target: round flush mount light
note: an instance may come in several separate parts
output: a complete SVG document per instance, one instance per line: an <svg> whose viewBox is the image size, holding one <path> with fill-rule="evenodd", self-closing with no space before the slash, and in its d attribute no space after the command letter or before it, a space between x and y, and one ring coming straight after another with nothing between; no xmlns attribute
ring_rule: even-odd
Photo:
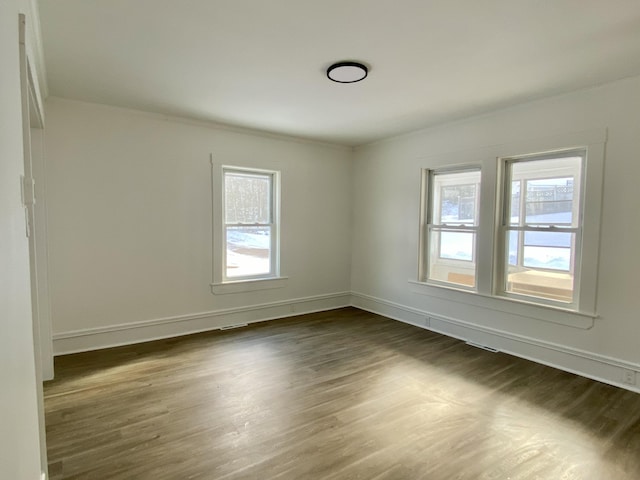
<svg viewBox="0 0 640 480"><path fill-rule="evenodd" d="M334 82L343 83L355 83L360 81L367 77L368 73L367 67L361 63L350 61L343 61L332 64L327 70L327 77Z"/></svg>

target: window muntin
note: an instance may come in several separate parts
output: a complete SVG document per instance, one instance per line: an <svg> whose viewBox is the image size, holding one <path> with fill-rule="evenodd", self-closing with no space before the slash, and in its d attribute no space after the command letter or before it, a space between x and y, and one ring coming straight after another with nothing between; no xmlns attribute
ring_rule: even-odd
<svg viewBox="0 0 640 480"><path fill-rule="evenodd" d="M451 285L461 288L473 289L476 285L476 249L479 211L480 169L468 169L470 170L427 171L423 181L427 182L426 213L425 251L422 277L424 281Z"/></svg>
<svg viewBox="0 0 640 480"><path fill-rule="evenodd" d="M528 298L540 303L557 304L574 307L577 303L577 273L580 263L580 241L582 234L580 222L582 203L582 172L586 151L582 149L573 151L504 159L505 188L501 232L504 243L503 268L501 273L502 283L499 293Z"/></svg>
<svg viewBox="0 0 640 480"><path fill-rule="evenodd" d="M277 276L277 226L276 191L276 172L223 167L223 190L224 242L223 279L235 281L245 279L256 279Z"/></svg>

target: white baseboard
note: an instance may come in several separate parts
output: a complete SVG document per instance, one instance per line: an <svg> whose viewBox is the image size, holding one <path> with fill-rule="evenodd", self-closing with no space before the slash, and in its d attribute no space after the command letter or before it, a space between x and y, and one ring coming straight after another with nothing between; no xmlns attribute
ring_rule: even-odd
<svg viewBox="0 0 640 480"><path fill-rule="evenodd" d="M249 306L155 319L111 326L85 329L55 334L53 338L54 355L60 355L100 349L132 344L213 330L240 324L247 324L334 309L350 306L350 292L340 292L332 294L320 295Z"/></svg>
<svg viewBox="0 0 640 480"><path fill-rule="evenodd" d="M521 335L515 334L428 312L357 292L341 292L337 293L187 315L163 318L105 327L86 329L56 334L53 339L54 354L59 355L119 346L219 329L241 324L248 324L351 306L465 341L485 346L509 354L629 390L640 393L640 365ZM622 381L625 370L635 372L635 386Z"/></svg>
<svg viewBox="0 0 640 480"><path fill-rule="evenodd" d="M605 356L592 353L573 348L474 324L457 319L432 314L428 312L353 291L351 305L357 308L462 340L489 347L496 350L595 380L629 390L640 393L640 365ZM623 378L624 369L635 372L635 385L624 383Z"/></svg>

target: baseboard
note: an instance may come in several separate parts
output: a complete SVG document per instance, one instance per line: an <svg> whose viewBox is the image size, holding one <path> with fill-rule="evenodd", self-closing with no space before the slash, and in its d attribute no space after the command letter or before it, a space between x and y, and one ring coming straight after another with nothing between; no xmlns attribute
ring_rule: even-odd
<svg viewBox="0 0 640 480"><path fill-rule="evenodd" d="M277 302L144 321L98 328L86 329L56 334L53 339L54 355L60 355L132 344L225 328L235 325L252 323L341 308L351 306L465 341L485 346L509 354L635 392L640 393L640 365L627 362L622 360L475 324L458 319L443 316L357 292L341 292L332 294L300 298ZM623 381L625 371L631 371L635 377L635 386Z"/></svg>
<svg viewBox="0 0 640 480"><path fill-rule="evenodd" d="M569 347L470 323L462 320L446 317L360 293L352 292L351 306L465 341L487 346L493 349L562 370L615 386L639 393L640 365L609 357L592 353ZM635 372L635 386L622 381L625 370Z"/></svg>
<svg viewBox="0 0 640 480"><path fill-rule="evenodd" d="M246 324L335 309L350 306L351 297L349 291L330 294L313 296L282 301L171 317L162 318L104 327L85 329L55 334L53 338L54 356L100 349L132 344L213 330L240 324Z"/></svg>

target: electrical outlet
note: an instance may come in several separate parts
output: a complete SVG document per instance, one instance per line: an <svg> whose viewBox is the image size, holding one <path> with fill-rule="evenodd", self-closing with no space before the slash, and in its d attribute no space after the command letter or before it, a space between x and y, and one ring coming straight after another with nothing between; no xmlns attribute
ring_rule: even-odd
<svg viewBox="0 0 640 480"><path fill-rule="evenodd" d="M630 385L635 385L636 383L636 372L633 370L627 369L623 369L623 373L622 377L623 383Z"/></svg>

